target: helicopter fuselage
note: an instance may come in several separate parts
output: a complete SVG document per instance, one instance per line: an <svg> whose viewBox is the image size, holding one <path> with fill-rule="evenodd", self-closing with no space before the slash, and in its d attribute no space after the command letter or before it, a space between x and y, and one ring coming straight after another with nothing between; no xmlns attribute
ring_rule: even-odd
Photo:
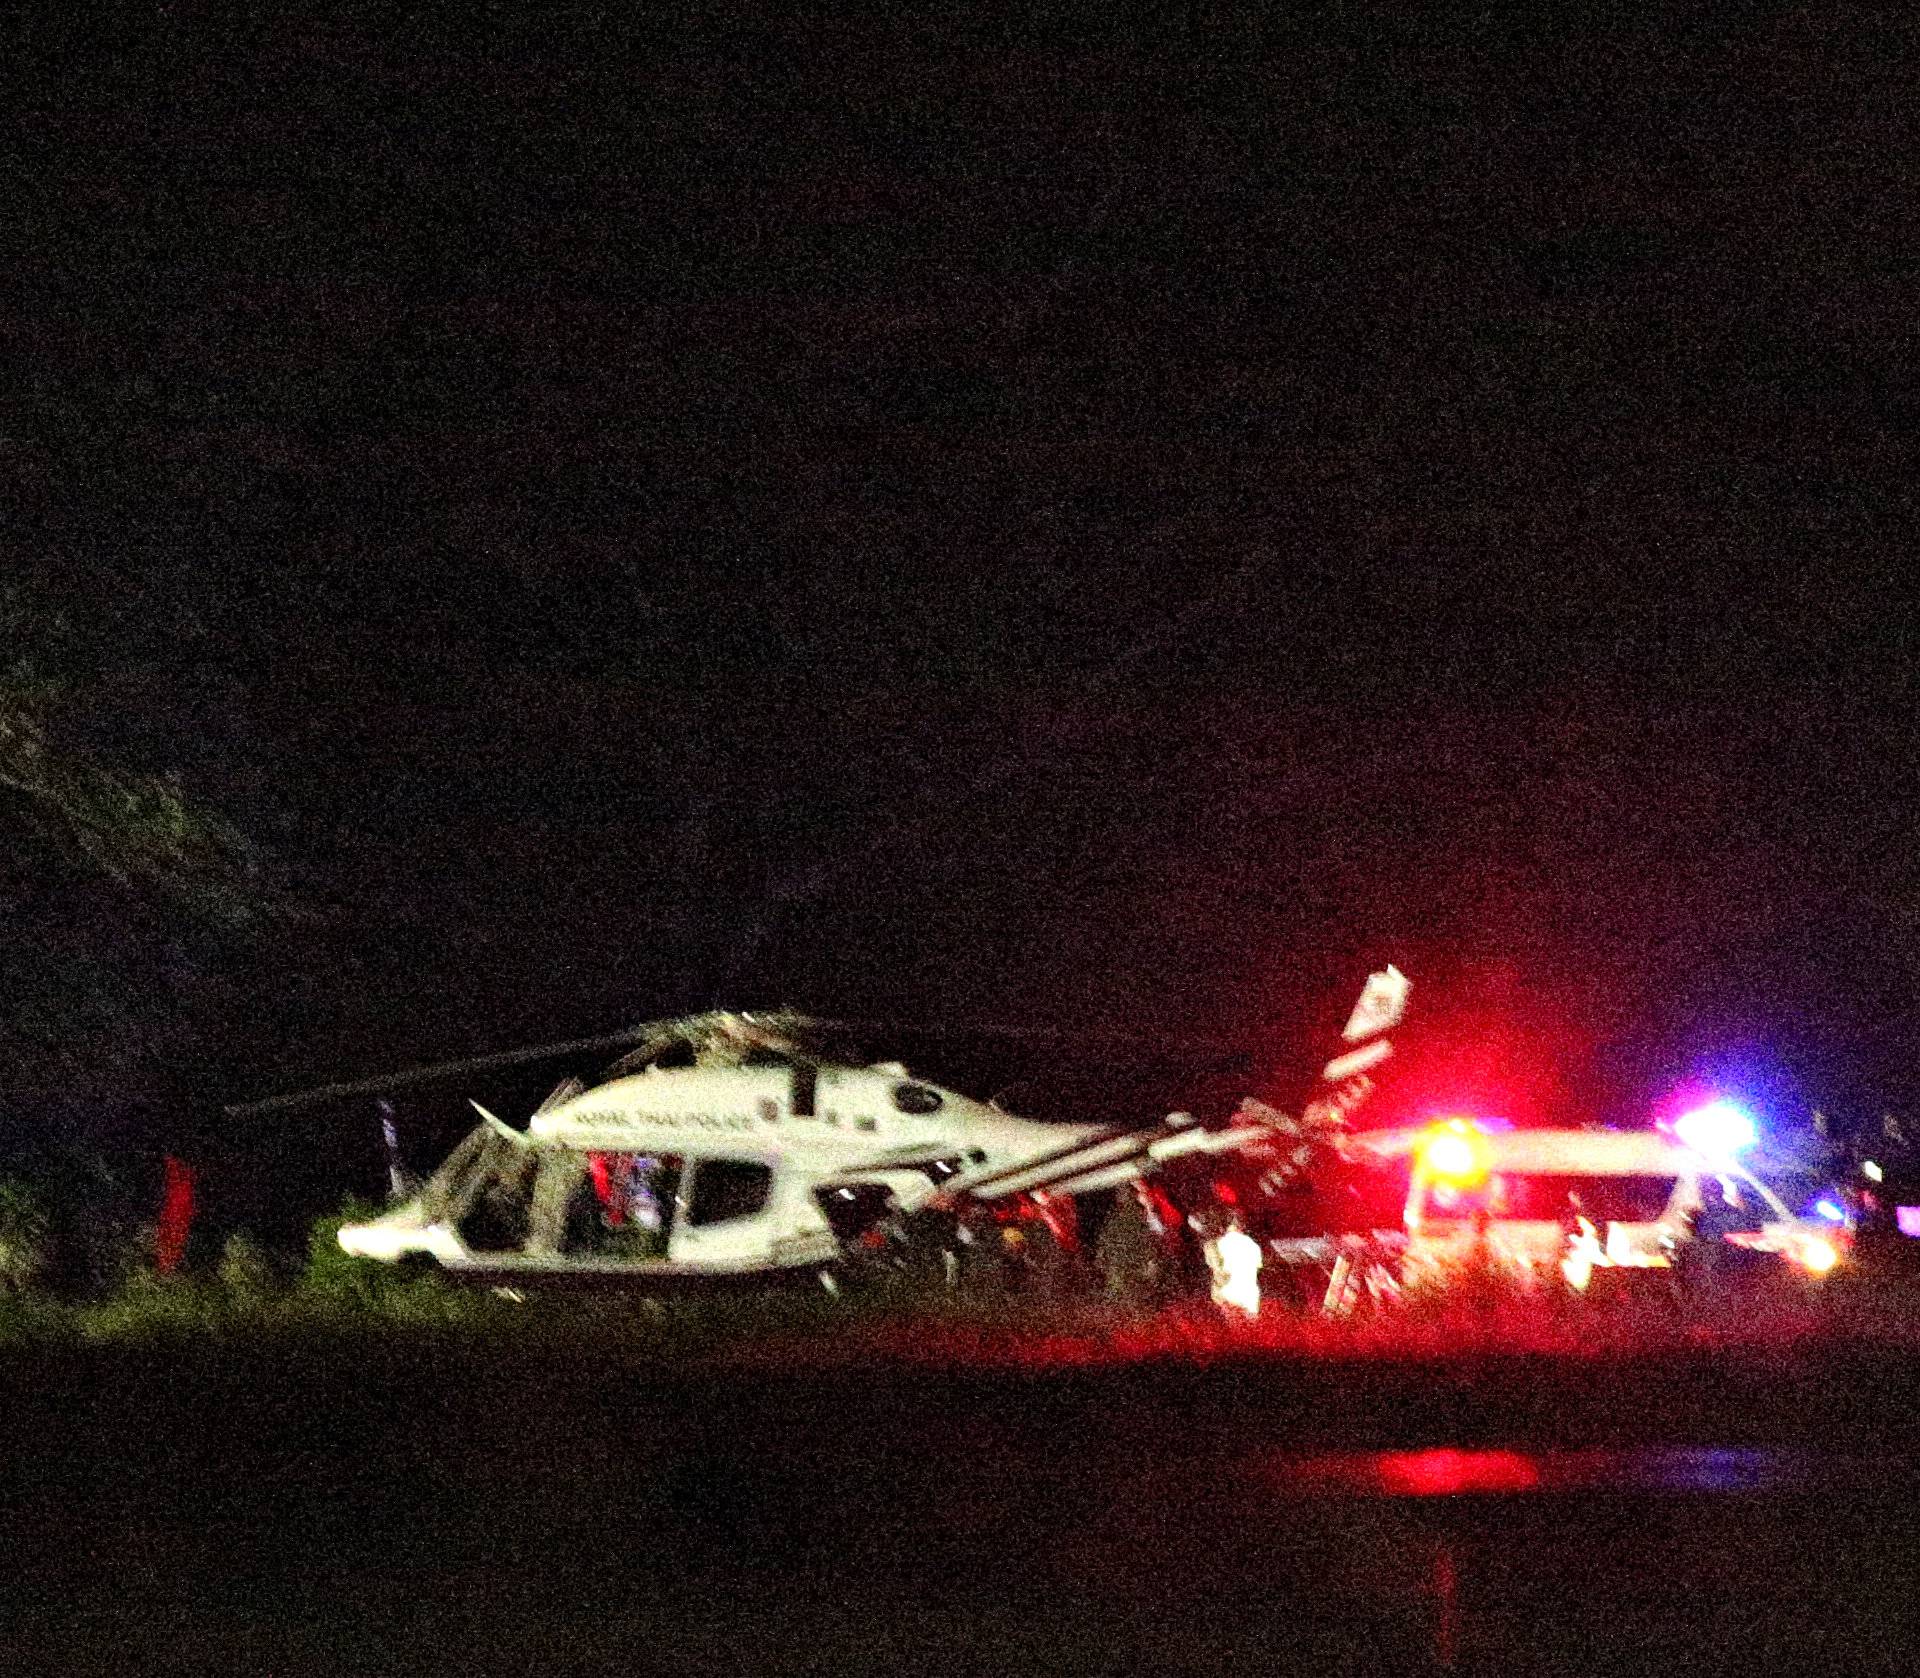
<svg viewBox="0 0 1920 1678"><path fill-rule="evenodd" d="M415 1197L381 1217L340 1230L341 1245L353 1254L390 1262L422 1257L477 1280L566 1279L636 1285L760 1280L818 1273L844 1256L848 1217L874 1205L909 1213L958 1176L1020 1164L1102 1133L1098 1127L1033 1122L909 1075L897 1063L857 1068L794 1062L786 1065L649 1068L548 1102L521 1132L487 1116Z"/></svg>

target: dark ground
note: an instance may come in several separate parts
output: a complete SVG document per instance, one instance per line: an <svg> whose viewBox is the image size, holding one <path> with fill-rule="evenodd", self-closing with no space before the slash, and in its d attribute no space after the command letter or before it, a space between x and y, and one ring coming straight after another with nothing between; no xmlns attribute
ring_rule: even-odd
<svg viewBox="0 0 1920 1678"><path fill-rule="evenodd" d="M1415 1358L1357 1340L1343 1356L1248 1348L1167 1328L1160 1355L1090 1361L1086 1336L989 1335L1002 1357L954 1359L968 1340L936 1326L814 1341L815 1355L663 1358L639 1336L528 1317L517 1331L334 1329L259 1339L10 1352L1 1370L10 1435L6 1647L17 1672L269 1673L1071 1671L1907 1671L1920 1536L1912 1518L1920 1364L1906 1347L1866 1336L1676 1334L1643 1350L1523 1352L1500 1340Z"/></svg>

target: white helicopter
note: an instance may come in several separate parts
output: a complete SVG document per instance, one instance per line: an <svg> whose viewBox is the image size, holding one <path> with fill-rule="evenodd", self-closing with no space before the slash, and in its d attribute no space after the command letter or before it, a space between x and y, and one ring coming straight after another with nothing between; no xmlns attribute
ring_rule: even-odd
<svg viewBox="0 0 1920 1678"><path fill-rule="evenodd" d="M1131 1182L1186 1154L1226 1152L1273 1140L1273 1126L1243 1112L1223 1127L1209 1127L1180 1112L1146 1128L1031 1120L914 1076L898 1061L842 1065L809 1046L804 1018L717 1012L640 1029L640 1044L591 1087L571 1078L553 1090L520 1131L473 1102L482 1120L430 1177L383 1215L339 1230L346 1252L383 1263L429 1262L465 1279L499 1286L574 1281L642 1289L832 1277L885 1220L906 1220L920 1210L1027 1195L1080 1196ZM1390 1052L1385 1033L1402 1015L1408 982L1391 967L1371 977L1343 1035L1353 1045L1326 1067L1322 1099L1307 1111L1324 1117L1365 1092L1367 1070ZM393 1087L391 1081L318 1092L326 1096Z"/></svg>

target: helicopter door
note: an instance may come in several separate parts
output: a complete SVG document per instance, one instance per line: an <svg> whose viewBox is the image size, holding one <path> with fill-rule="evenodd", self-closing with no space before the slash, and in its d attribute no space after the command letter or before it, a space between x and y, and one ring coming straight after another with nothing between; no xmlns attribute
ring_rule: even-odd
<svg viewBox="0 0 1920 1678"><path fill-rule="evenodd" d="M766 1262L772 1244L770 1231L775 1181L774 1166L766 1159L743 1157L713 1157L687 1161L687 1174L681 1185L669 1252L673 1262L723 1269L755 1266Z"/></svg>

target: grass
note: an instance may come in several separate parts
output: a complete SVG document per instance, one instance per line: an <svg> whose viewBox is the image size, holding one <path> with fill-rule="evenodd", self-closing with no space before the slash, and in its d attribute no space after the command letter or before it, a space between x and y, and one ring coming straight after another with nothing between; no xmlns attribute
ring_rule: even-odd
<svg viewBox="0 0 1920 1678"><path fill-rule="evenodd" d="M1683 1315L1659 1298L1552 1306L1515 1299L1446 1302L1339 1320L1269 1308L1255 1321L1224 1317L1203 1300L1149 1313L1089 1299L957 1295L887 1286L658 1300L619 1294L539 1294L518 1300L329 1256L291 1286L269 1286L244 1266L189 1280L139 1275L102 1302L66 1303L27 1293L0 1297L0 1354L41 1346L113 1346L428 1338L504 1353L579 1346L668 1365L734 1370L949 1367L1018 1370L1247 1360L1441 1359L1469 1355L1508 1355L1581 1361L1705 1350L1786 1351L1822 1343L1920 1349L1920 1300L1909 1286L1850 1278L1738 1298L1713 1315Z"/></svg>

